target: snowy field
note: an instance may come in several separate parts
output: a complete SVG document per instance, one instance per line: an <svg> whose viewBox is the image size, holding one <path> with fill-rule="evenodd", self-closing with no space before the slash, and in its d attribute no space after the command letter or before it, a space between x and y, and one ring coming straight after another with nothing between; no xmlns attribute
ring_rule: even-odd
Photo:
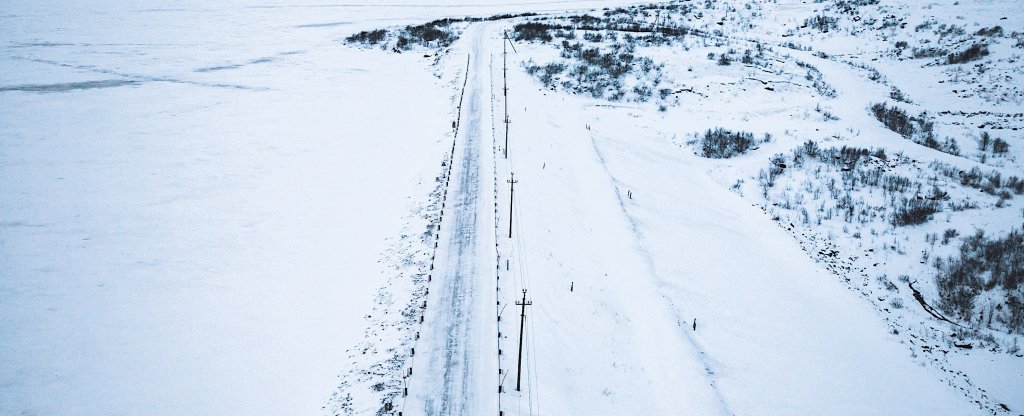
<svg viewBox="0 0 1024 416"><path fill-rule="evenodd" d="M0 4L0 415L250 415L587 414L824 414L977 415L1024 413L1024 341L994 309L1016 292L991 287L979 294L971 316L941 322L917 301L939 305L934 258L956 255L961 240L981 230L996 238L1021 227L1024 205L1011 186L966 186L954 175L977 166L1005 177L1024 176L1024 97L1020 83L1024 22L1015 1L917 2L666 2L676 8L621 9L639 1L406 1L394 4L299 2L39 2L15 0ZM831 193L827 188L871 168L920 184L920 197L939 185L947 193L939 211L917 226L892 226L887 206L900 196L861 184ZM451 46L413 45L400 54L391 31L379 46L357 45L348 36L439 19L524 14L486 21L454 21ZM606 79L586 80L571 42L629 61L622 95L593 93ZM933 123L938 142L925 144L922 130L900 137L871 114L874 103L892 104ZM753 132L756 144L732 158L703 158L699 137L714 128ZM871 155L844 165L796 151L809 140L822 149L843 146L886 150L886 160ZM964 65L945 64L945 52L962 50L984 36L990 55ZM528 22L560 25L551 41L519 38ZM690 29L625 47L652 27ZM505 33L514 38L507 59L508 101L503 95L502 53ZM981 130L1005 141L1005 153L977 145ZM525 338L519 339L522 290L529 290ZM522 392L515 391L519 342L524 344ZM611 21L638 26L625 31L597 27ZM508 104L510 146L505 147L504 105ZM509 206L511 172L516 178L514 205ZM958 230L940 244L930 236Z"/></svg>

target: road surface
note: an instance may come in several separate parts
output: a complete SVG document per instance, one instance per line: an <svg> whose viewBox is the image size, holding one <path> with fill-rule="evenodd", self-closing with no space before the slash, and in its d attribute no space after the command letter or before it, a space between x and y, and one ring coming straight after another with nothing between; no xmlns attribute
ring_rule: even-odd
<svg viewBox="0 0 1024 416"><path fill-rule="evenodd" d="M493 167L492 142L482 139L489 136L491 129L488 37L488 24L471 25L462 41L470 57L468 75L444 217L442 221L437 258L421 335L408 385L409 389L404 415L478 415L497 414L497 355L496 324L493 310L496 299L493 289L495 277Z"/></svg>

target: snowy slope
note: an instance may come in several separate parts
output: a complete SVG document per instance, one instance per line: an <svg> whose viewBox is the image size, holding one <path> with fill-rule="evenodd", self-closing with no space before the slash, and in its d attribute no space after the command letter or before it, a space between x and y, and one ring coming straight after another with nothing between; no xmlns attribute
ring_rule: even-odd
<svg viewBox="0 0 1024 416"><path fill-rule="evenodd" d="M1004 412L1017 407L1020 358L999 351L1015 338L1002 339L990 353L949 352L960 333L945 334L919 312L894 314L884 307L891 297L854 286L842 267L816 257L793 225L787 227L773 208L763 209L726 190L730 184L743 193L742 179L774 152L785 152L809 138L851 145L882 147L907 157L970 167L969 163L911 143L873 140L893 134L878 126L866 108L889 93L889 85L864 87L864 68L801 50L773 52L778 63L770 75L744 75L750 68L722 68L704 51L739 55L722 44L757 44L758 40L716 40L713 34L682 51L653 48L640 51L667 65L665 74L697 97L681 99L680 111L651 105L570 98L558 86L537 90L537 81L514 69L552 59L545 47L519 44L512 65L512 150L508 163L499 156L496 189L498 195L499 289L499 408L509 413L667 413L682 407L704 413L966 414ZM693 157L678 137L719 125L747 127L779 137L737 161L709 162ZM529 289L524 359L526 380L522 392L511 391L517 380L518 315L522 289ZM512 238L505 236L508 186L502 172L517 179ZM1013 209L974 226L1004 227L1012 223ZM495 80L493 107L502 107L500 87ZM886 259L890 273L907 263ZM850 242L834 239L833 246L846 251ZM503 142L500 126L494 138L499 152ZM754 86L773 85L759 95Z"/></svg>
<svg viewBox="0 0 1024 416"><path fill-rule="evenodd" d="M935 370L917 366L880 321L880 317L817 267L770 219L704 174L708 165L690 158L659 138L629 129L631 109L596 107L586 100L546 96L535 89L518 93L531 104L513 111L518 140L511 147L517 177L521 177L522 237L528 238L529 273L535 313L531 330L537 385L533 386L543 414L592 413L602 414L641 413L667 414L679 409L698 414L971 414L973 406L939 378ZM559 114L580 114L569 119Z"/></svg>

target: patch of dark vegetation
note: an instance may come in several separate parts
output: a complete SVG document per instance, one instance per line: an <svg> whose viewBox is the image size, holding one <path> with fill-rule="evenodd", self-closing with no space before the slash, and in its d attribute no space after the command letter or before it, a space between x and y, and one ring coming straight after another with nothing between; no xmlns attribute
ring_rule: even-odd
<svg viewBox="0 0 1024 416"><path fill-rule="evenodd" d="M420 25L409 26L404 30L407 33L411 43L416 43L428 47L438 47L443 48L451 45L458 37L451 29L451 21L447 19L440 19Z"/></svg>
<svg viewBox="0 0 1024 416"><path fill-rule="evenodd" d="M658 38L644 39L659 43L664 42L666 38L678 40L686 36L691 30L687 28L664 26L654 26L632 22L627 22L612 20L605 20L585 15L569 17L566 24L548 23L536 21L514 25L514 38L519 41L530 41L551 42L556 37L575 37L575 32L622 32L626 34L631 34L635 37L648 36L662 36ZM558 32L562 32L562 36L555 36Z"/></svg>
<svg viewBox="0 0 1024 416"><path fill-rule="evenodd" d="M680 3L634 6L626 8L605 9L600 15L580 15L555 18L540 18L515 25L511 34L516 41L547 43L559 48L560 60L540 64L529 60L524 68L546 87L613 101L640 102L656 101L660 112L678 103L677 91L672 90L664 78L663 65L637 53L638 48L644 46L667 45L683 40L691 31L676 20L689 13L695 6Z"/></svg>
<svg viewBox="0 0 1024 416"><path fill-rule="evenodd" d="M393 49L398 52L409 49L415 45L419 45L430 48L446 48L459 38L459 32L451 26L457 23L465 23L502 20L525 17L538 16L533 12L515 14L499 14L484 18L474 17L440 19L422 24L388 29L378 29L359 32L345 38L346 43L368 46L380 46L386 49L391 40Z"/></svg>
<svg viewBox="0 0 1024 416"><path fill-rule="evenodd" d="M938 274L936 281L940 300L939 307L945 312L972 324L993 328L993 324L1002 325L1009 333L1024 333L1024 262L1024 229L1012 231L1002 238L989 238L980 230L973 235L964 238L958 254L944 259L936 258L934 264ZM1000 298L981 304L977 300L981 293L995 290L1005 293L1005 299Z"/></svg>
<svg viewBox="0 0 1024 416"><path fill-rule="evenodd" d="M948 54L946 60L948 64L959 64L969 62L980 59L985 56L989 55L989 51L986 44L974 44L962 51Z"/></svg>
<svg viewBox="0 0 1024 416"><path fill-rule="evenodd" d="M878 4L880 0L839 0L835 2L835 7L849 14L855 13L859 7Z"/></svg>
<svg viewBox="0 0 1024 416"><path fill-rule="evenodd" d="M916 59L933 58L947 56L948 50L936 47L928 47L918 48L914 47L911 56Z"/></svg>
<svg viewBox="0 0 1024 416"><path fill-rule="evenodd" d="M770 141L770 136L766 135L764 139L760 141L756 140L751 132L735 132L721 128L706 131L699 141L703 157L720 159L729 158L746 153L760 143Z"/></svg>
<svg viewBox="0 0 1024 416"><path fill-rule="evenodd" d="M805 19L803 23L803 27L809 27L824 33L828 33L829 31L838 29L838 19L835 17L823 15L818 15Z"/></svg>
<svg viewBox="0 0 1024 416"><path fill-rule="evenodd" d="M967 171L960 170L950 165L939 162L933 162L928 166L938 173L949 178L956 180L963 186L979 190L984 193L1004 199L1010 199L1015 195L1020 195L1024 194L1024 180L1016 176L1011 176L1004 178L1001 173L995 170L986 173L976 166Z"/></svg>
<svg viewBox="0 0 1024 416"><path fill-rule="evenodd" d="M911 104L912 100L904 94L901 90L896 87L891 87L890 94L890 98L896 101Z"/></svg>
<svg viewBox="0 0 1024 416"><path fill-rule="evenodd" d="M977 31L976 35L980 36L991 37L1001 36L1003 34L1003 30L1001 26L996 26L988 28L983 28Z"/></svg>
<svg viewBox="0 0 1024 416"><path fill-rule="evenodd" d="M553 40L553 36L549 33L552 29L561 29L560 27L540 22L528 22L515 25L513 31L515 40L520 41L534 41L549 42Z"/></svg>
<svg viewBox="0 0 1024 416"><path fill-rule="evenodd" d="M992 150L995 155L1002 155L1007 153L1009 149L1009 144L1001 138L994 139L992 144L993 150Z"/></svg>
<svg viewBox="0 0 1024 416"><path fill-rule="evenodd" d="M909 47L909 43L906 41L901 40L896 42L894 46L895 48L895 55L898 56L903 56L903 54Z"/></svg>
<svg viewBox="0 0 1024 416"><path fill-rule="evenodd" d="M464 20L468 22L479 21L490 21L505 20L514 18L527 17L537 16L537 13L533 12L524 12L526 13L510 14L500 14L481 19L471 18L467 18Z"/></svg>
<svg viewBox="0 0 1024 416"><path fill-rule="evenodd" d="M889 172L891 165L906 164L910 161L901 155L890 156L882 149L872 149L847 146L823 149L810 139L804 145L794 149L790 157L780 154L772 158L768 170L762 170L758 178L763 197L769 199L769 191L787 168L803 169L814 177L803 184L799 192L814 199L817 212L816 222L820 225L822 220L828 220L839 214L845 222L852 224L862 224L881 219L894 227L912 226L927 222L947 205L952 208L949 195L937 186L928 187L920 181ZM801 209L804 224L809 224L812 220L803 202L803 195L792 201L788 192L783 192L772 205L785 209ZM869 188L881 190L881 199L865 198L863 191Z"/></svg>
<svg viewBox="0 0 1024 416"><path fill-rule="evenodd" d="M813 87L822 97L835 98L837 95L835 89L825 82L821 73L815 66L798 60L797 65L808 70L805 79L812 82Z"/></svg>
<svg viewBox="0 0 1024 416"><path fill-rule="evenodd" d="M416 46L420 46L432 49L443 49L448 47L458 39L460 33L453 25L453 23L479 19L466 19L440 19L422 24L390 29L380 29L365 31L353 34L345 39L347 43L365 46L377 46L386 49L390 46L393 51L400 52L409 50Z"/></svg>
<svg viewBox="0 0 1024 416"><path fill-rule="evenodd" d="M933 122L927 121L927 117L924 113L916 117L908 115L905 111L895 106L890 107L883 103L876 103L871 106L871 110L876 119L883 123L884 126L893 131L908 139L913 139L922 133L930 135L933 130Z"/></svg>
<svg viewBox="0 0 1024 416"><path fill-rule="evenodd" d="M918 196L911 198L902 198L900 202L895 206L892 222L894 226L908 226L922 224L930 220L933 214L940 211L940 206L937 201Z"/></svg>
<svg viewBox="0 0 1024 416"><path fill-rule="evenodd" d="M352 35L346 38L347 43L357 43L369 45L375 45L380 43L387 37L388 31L384 29L378 29L376 30L364 31Z"/></svg>
<svg viewBox="0 0 1024 416"><path fill-rule="evenodd" d="M636 55L635 42L613 43L608 47L588 46L580 42L571 42L565 40L560 44L562 61L545 64L536 64L531 61L526 64L526 71L537 78L545 87L552 88L560 87L575 93L585 93L595 98L602 98L614 101L645 102L651 100L662 81L662 73L663 65L657 65L649 58ZM634 81L628 86L627 79Z"/></svg>
<svg viewBox="0 0 1024 416"><path fill-rule="evenodd" d="M937 141L934 131L934 123L925 111L916 116L912 116L897 106L889 106L884 103L875 103L870 108L871 112L885 127L918 144L943 152L955 155L960 155L960 147L955 139L949 138L942 142Z"/></svg>
<svg viewBox="0 0 1024 416"><path fill-rule="evenodd" d="M985 158L990 150L993 157L997 157L1004 156L1009 150L1009 143L998 137L994 138L986 131L981 133L978 142L978 149L982 154L982 162L984 163Z"/></svg>
<svg viewBox="0 0 1024 416"><path fill-rule="evenodd" d="M933 32L943 38L947 37L960 36L964 35L967 31L965 29L959 26L955 25L940 24Z"/></svg>

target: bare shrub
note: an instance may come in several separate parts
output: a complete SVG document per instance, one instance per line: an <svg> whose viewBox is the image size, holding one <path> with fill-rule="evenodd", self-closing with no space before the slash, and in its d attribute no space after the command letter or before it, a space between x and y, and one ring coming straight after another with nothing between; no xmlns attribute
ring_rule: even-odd
<svg viewBox="0 0 1024 416"><path fill-rule="evenodd" d="M748 132L734 132L721 128L706 131L701 141L701 146L704 157L713 158L728 158L745 153L751 149L755 143L753 134Z"/></svg>
<svg viewBox="0 0 1024 416"><path fill-rule="evenodd" d="M960 64L980 59L985 56L989 55L989 51L986 44L973 44L965 50L948 54L947 59L947 64Z"/></svg>
<svg viewBox="0 0 1024 416"><path fill-rule="evenodd" d="M1005 301L1001 302L994 308L993 313L997 314L996 321L1003 324L1010 333L1020 333L1024 328L1024 256L1024 232L1015 229L1002 238L989 238L980 230L972 236L965 237L958 254L935 263L938 273L936 280L940 299L940 308L947 313L953 314L966 321L971 321L976 308L975 299L981 292L999 289L1005 294Z"/></svg>
<svg viewBox="0 0 1024 416"><path fill-rule="evenodd" d="M939 203L933 200L927 199L920 197L914 197L912 198L902 198L900 202L895 206L896 211L894 212L892 222L896 226L908 226L921 224L930 220L932 215L940 210Z"/></svg>

